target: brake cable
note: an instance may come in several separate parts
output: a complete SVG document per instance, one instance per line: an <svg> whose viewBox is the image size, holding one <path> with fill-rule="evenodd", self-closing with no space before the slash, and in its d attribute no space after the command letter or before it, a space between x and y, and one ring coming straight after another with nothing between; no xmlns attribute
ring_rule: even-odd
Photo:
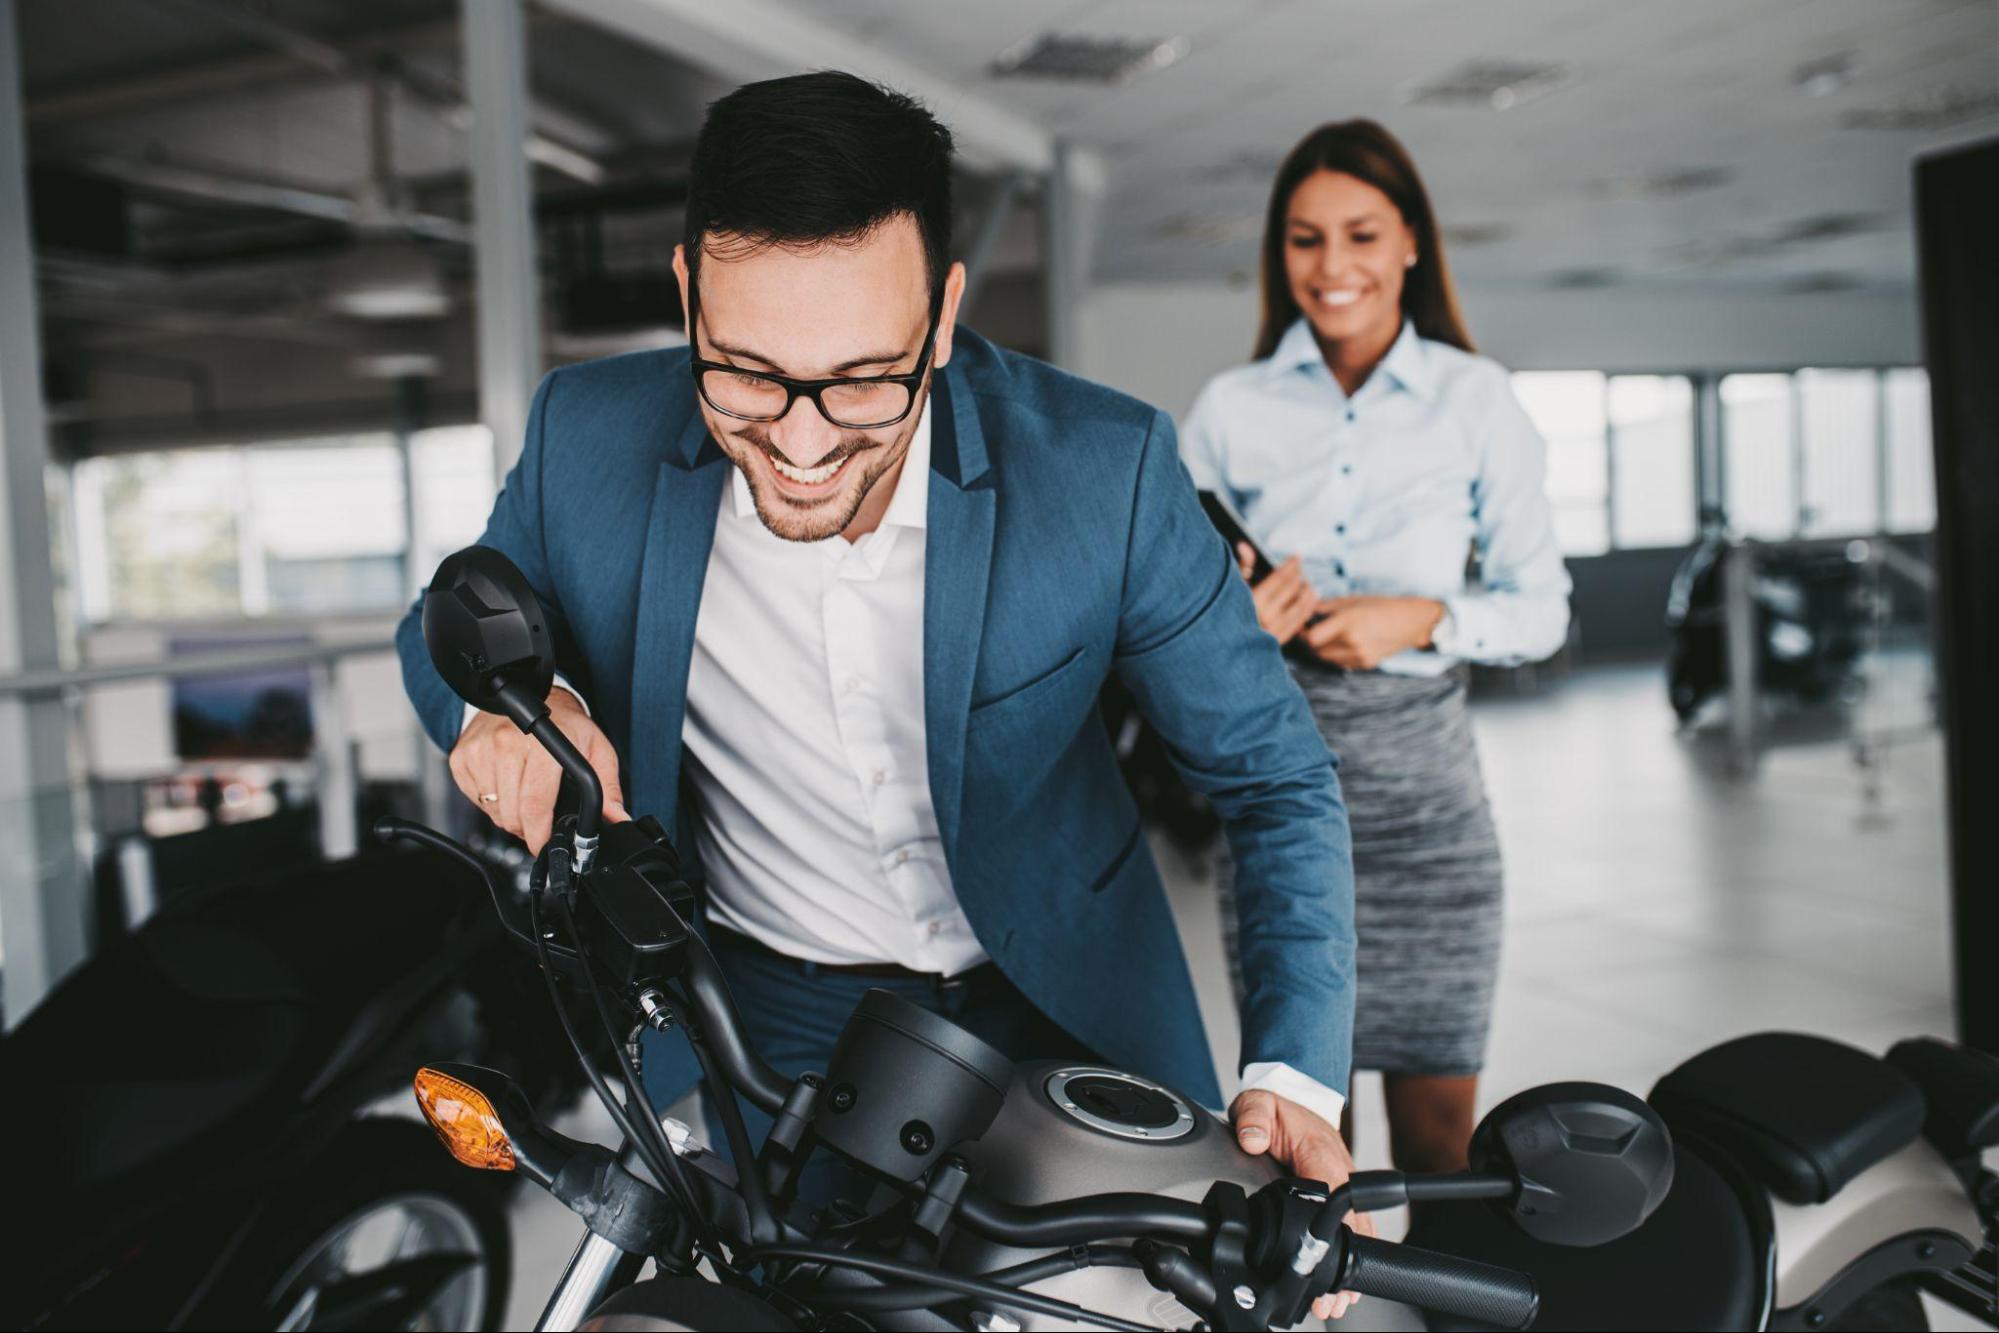
<svg viewBox="0 0 1999 1333"><path fill-rule="evenodd" d="M663 1181L672 1178L663 1166L653 1161L656 1144L642 1136L590 1057L561 996L541 920L537 894L529 892L528 907L532 940L552 1005L565 1035L597 1097L613 1121L640 1154L650 1170ZM677 1197L676 1201L688 1211L691 1223L699 1227L701 1215L688 1198ZM663 1132L655 1122L653 1128L663 1138Z"/></svg>

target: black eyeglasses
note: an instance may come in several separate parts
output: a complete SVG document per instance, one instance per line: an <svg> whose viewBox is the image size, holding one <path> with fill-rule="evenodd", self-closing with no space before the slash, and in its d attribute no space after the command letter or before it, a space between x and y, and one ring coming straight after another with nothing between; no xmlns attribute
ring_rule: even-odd
<svg viewBox="0 0 1999 1333"><path fill-rule="evenodd" d="M776 421L788 415L799 396L809 397L826 421L840 428L857 430L878 429L900 423L910 412L931 359L941 317L942 300L934 301L930 323L914 370L908 374L803 380L707 360L694 353L689 364L700 396L713 410L735 419L760 423ZM690 331L698 326L699 296L690 282Z"/></svg>

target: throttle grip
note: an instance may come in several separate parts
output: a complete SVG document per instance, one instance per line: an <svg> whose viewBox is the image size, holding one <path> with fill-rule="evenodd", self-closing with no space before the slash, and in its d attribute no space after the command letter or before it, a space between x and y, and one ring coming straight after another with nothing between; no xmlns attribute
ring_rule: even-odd
<svg viewBox="0 0 1999 1333"><path fill-rule="evenodd" d="M1337 1288L1387 1299L1509 1329L1526 1329L1538 1311L1538 1293L1533 1278L1522 1272L1415 1247L1357 1235L1348 1236Z"/></svg>

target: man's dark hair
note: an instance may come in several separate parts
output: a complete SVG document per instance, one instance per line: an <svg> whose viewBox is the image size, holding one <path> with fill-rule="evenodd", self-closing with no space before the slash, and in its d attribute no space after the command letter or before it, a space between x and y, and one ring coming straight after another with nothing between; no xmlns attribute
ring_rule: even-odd
<svg viewBox="0 0 1999 1333"><path fill-rule="evenodd" d="M913 216L923 239L933 302L940 293L950 260L952 137L948 129L911 98L844 72L824 71L747 84L711 104L695 144L690 171L684 242L690 275L698 274L701 240L717 232L739 237L754 245L803 245L856 240L898 214Z"/></svg>

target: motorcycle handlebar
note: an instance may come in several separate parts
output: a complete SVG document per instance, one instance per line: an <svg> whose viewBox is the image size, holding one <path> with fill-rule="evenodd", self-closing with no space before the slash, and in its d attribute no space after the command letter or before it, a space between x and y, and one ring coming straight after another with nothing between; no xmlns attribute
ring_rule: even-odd
<svg viewBox="0 0 1999 1333"><path fill-rule="evenodd" d="M1337 1288L1416 1306L1507 1329L1525 1329L1538 1312L1538 1293L1531 1275L1415 1247L1355 1235L1348 1238Z"/></svg>
<svg viewBox="0 0 1999 1333"><path fill-rule="evenodd" d="M794 1083L762 1060L746 1039L741 1018L719 969L703 940L689 928L688 968L685 979L690 1000L701 1023L701 1036L729 1082L758 1108L774 1116L783 1105Z"/></svg>
<svg viewBox="0 0 1999 1333"><path fill-rule="evenodd" d="M1020 1247L1066 1247L1089 1242L1152 1234L1199 1242L1208 1236L1210 1222L1199 1204L1157 1195L1131 1193L1091 1195L1033 1206L1013 1205L968 1189L960 1199L958 1217L966 1226L992 1239Z"/></svg>

